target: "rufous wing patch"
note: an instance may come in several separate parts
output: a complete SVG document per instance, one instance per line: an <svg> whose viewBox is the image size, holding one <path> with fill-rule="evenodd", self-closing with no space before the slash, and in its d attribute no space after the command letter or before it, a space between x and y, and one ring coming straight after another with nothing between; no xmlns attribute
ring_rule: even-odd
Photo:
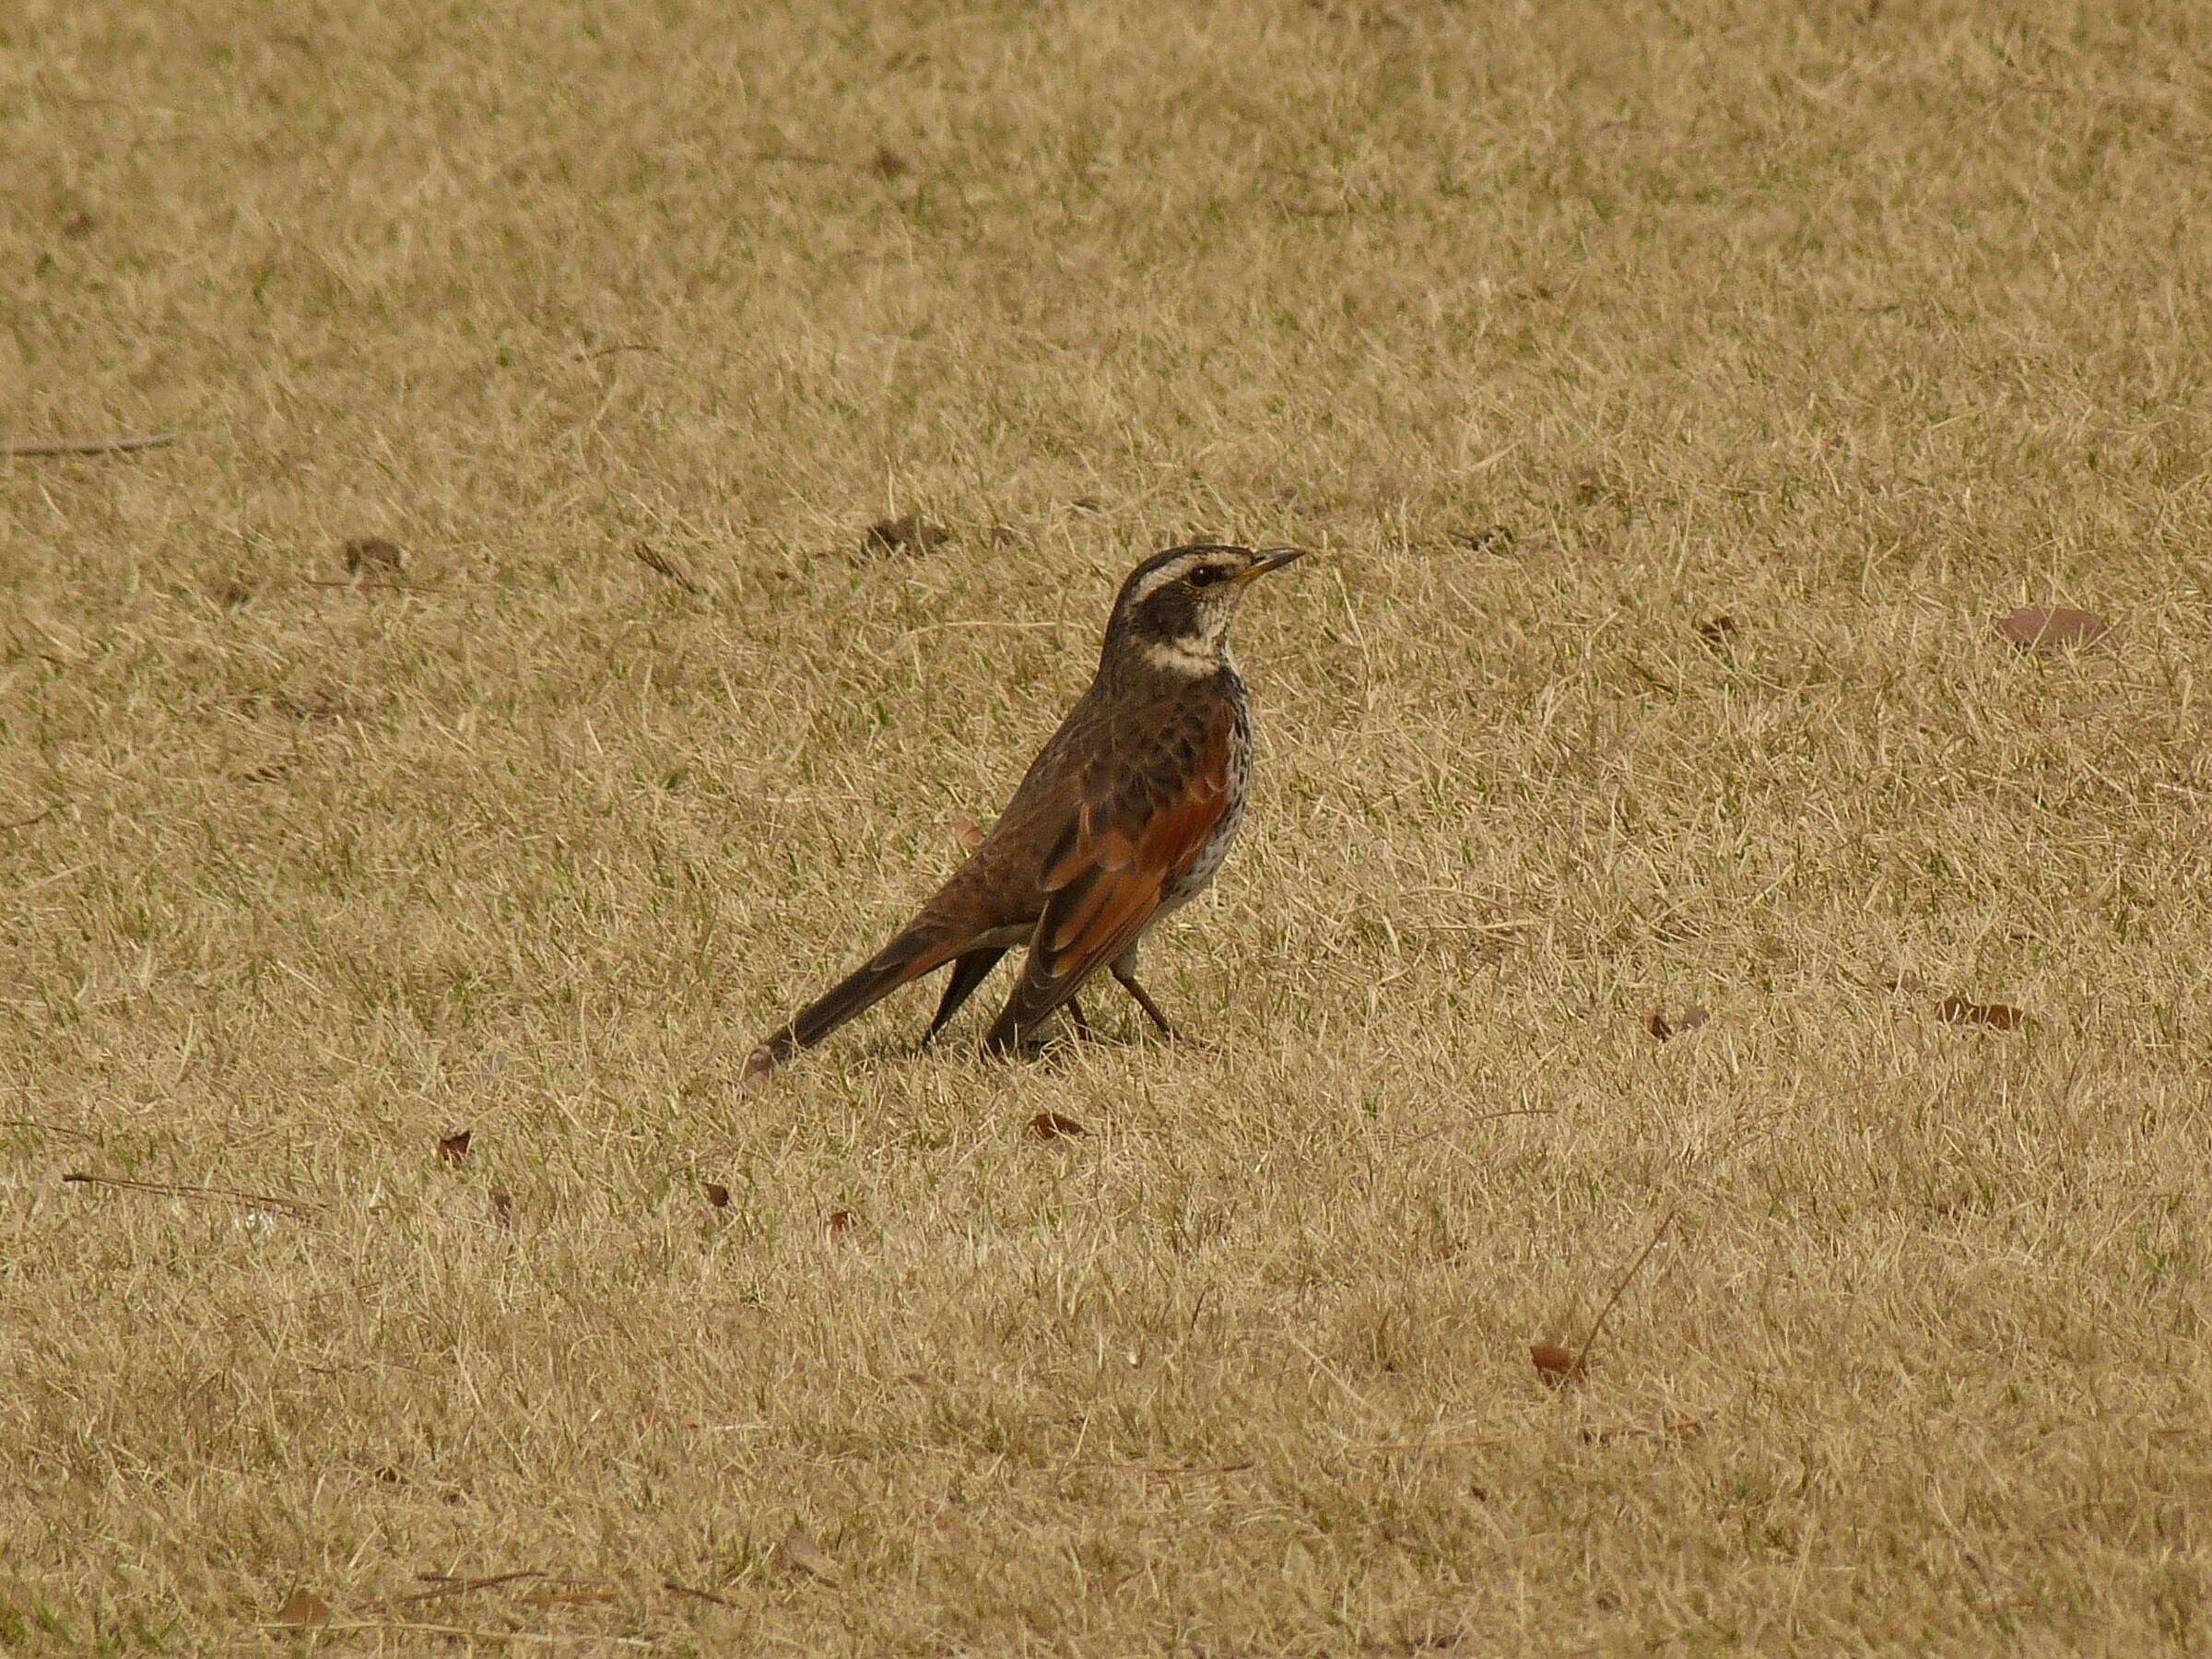
<svg viewBox="0 0 2212 1659"><path fill-rule="evenodd" d="M1099 968L1123 955L1158 912L1169 890L1193 869L1227 815L1230 757L1234 727L1233 712L1224 708L1165 721L1145 753L1124 764L1110 794L1089 790L1045 861L1040 886L1046 898L1022 976L1005 1018L1022 1030L1034 1030Z"/></svg>

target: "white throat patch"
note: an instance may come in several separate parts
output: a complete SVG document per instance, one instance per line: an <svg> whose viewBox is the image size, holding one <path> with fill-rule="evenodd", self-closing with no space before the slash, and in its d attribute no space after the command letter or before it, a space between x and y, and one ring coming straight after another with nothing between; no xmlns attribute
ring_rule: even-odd
<svg viewBox="0 0 2212 1659"><path fill-rule="evenodd" d="M1185 640L1149 643L1146 648L1147 661L1163 672L1194 678L1210 676L1218 670L1222 662L1220 654L1213 651L1197 648Z"/></svg>
<svg viewBox="0 0 2212 1659"><path fill-rule="evenodd" d="M1200 679L1221 667L1221 659L1209 651L1197 651L1181 640L1169 640L1144 647L1144 659L1166 675L1182 675L1187 679Z"/></svg>

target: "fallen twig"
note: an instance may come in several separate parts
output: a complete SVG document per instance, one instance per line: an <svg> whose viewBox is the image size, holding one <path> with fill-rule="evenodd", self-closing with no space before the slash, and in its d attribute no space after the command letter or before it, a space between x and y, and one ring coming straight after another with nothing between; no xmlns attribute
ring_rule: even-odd
<svg viewBox="0 0 2212 1659"><path fill-rule="evenodd" d="M547 1579L549 1575L531 1569L476 1578L463 1578L441 1574L423 1573L416 1576L433 1584L433 1588L394 1599L394 1605L398 1606L450 1595L470 1593L512 1583Z"/></svg>
<svg viewBox="0 0 2212 1659"><path fill-rule="evenodd" d="M696 596L704 596L705 590L690 577L648 544L640 541L630 548L631 554L640 563Z"/></svg>
<svg viewBox="0 0 2212 1659"><path fill-rule="evenodd" d="M310 1633L320 1635L343 1632L391 1631L415 1633L488 1641L552 1645L586 1642L647 1650L655 1644L646 1639L585 1630L560 1632L511 1630L427 1622L389 1620L340 1620L309 1626ZM302 1627L265 1622L257 1627L265 1630L297 1631Z"/></svg>
<svg viewBox="0 0 2212 1659"><path fill-rule="evenodd" d="M1540 924L1540 918L1508 919L1497 921L1460 923L1447 922L1399 923L1399 926L1412 932L1499 934L1518 932Z"/></svg>
<svg viewBox="0 0 2212 1659"><path fill-rule="evenodd" d="M1256 1465L1253 1460L1218 1465L1191 1464L1180 1465L1150 1465L1102 1462L1069 1464L1062 1466L1062 1473L1123 1473L1166 1478L1219 1477L1251 1472Z"/></svg>
<svg viewBox="0 0 2212 1659"><path fill-rule="evenodd" d="M29 1118L0 1118L0 1127L26 1127L90 1142L97 1141L97 1135L89 1132Z"/></svg>
<svg viewBox="0 0 2212 1659"><path fill-rule="evenodd" d="M33 826L51 817L59 808L54 806L50 806L44 809L27 818L0 824L0 830L18 830Z"/></svg>
<svg viewBox="0 0 2212 1659"><path fill-rule="evenodd" d="M1357 1450L1374 1453L1417 1453L1445 1450L1496 1450L1509 1443L1505 1438L1493 1434L1474 1436L1453 1435L1417 1441L1347 1441L1347 1446Z"/></svg>
<svg viewBox="0 0 2212 1659"><path fill-rule="evenodd" d="M447 591L440 586L413 583L399 581L354 578L322 579L300 577L288 579L296 585L324 588L378 590L415 593L440 593Z"/></svg>
<svg viewBox="0 0 2212 1659"><path fill-rule="evenodd" d="M229 1202L276 1206L307 1215L322 1207L312 1201L221 1187L148 1182L82 1172L72 1172L63 1175L63 1182L102 1185L161 1195L210 1198Z"/></svg>
<svg viewBox="0 0 2212 1659"><path fill-rule="evenodd" d="M782 163L831 168L849 165L836 159L805 152L773 149L752 151L749 159L762 163Z"/></svg>
<svg viewBox="0 0 2212 1659"><path fill-rule="evenodd" d="M714 1593L690 1587L672 1579L665 1579L661 1584L664 1589L681 1595L697 1599L727 1608L735 1608L739 1605L733 1600Z"/></svg>
<svg viewBox="0 0 2212 1659"><path fill-rule="evenodd" d="M1573 1361L1573 1375L1583 1375L1586 1370L1586 1361L1605 1324L1629 1285L1672 1225L1677 1212L1670 1209L1662 1220L1650 1241L1616 1283L1607 1301L1600 1311Z"/></svg>
<svg viewBox="0 0 2212 1659"><path fill-rule="evenodd" d="M32 457L75 456L137 452L167 446L175 442L178 435L171 430L154 434L74 441L0 440L0 455Z"/></svg>

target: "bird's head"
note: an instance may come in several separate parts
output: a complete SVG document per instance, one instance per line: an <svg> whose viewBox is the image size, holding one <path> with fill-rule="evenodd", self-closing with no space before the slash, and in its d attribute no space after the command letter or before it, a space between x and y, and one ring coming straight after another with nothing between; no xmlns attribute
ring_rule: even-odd
<svg viewBox="0 0 2212 1659"><path fill-rule="evenodd" d="M1171 548L1147 559L1126 579L1116 600L1106 634L1103 665L1134 665L1156 673L1197 677L1216 673L1228 663L1228 631L1245 588L1255 579L1301 558L1303 550L1288 547L1260 550L1228 545L1200 544Z"/></svg>

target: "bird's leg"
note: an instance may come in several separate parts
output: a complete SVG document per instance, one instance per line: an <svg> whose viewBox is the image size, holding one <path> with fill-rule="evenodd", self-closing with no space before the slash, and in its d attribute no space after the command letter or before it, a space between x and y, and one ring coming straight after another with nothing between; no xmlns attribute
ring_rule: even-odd
<svg viewBox="0 0 2212 1659"><path fill-rule="evenodd" d="M1143 1011L1162 1034L1171 1040L1176 1037L1176 1032L1162 1012L1129 971L1118 961L1111 965L1110 970L1114 979L1137 1003Z"/></svg>
<svg viewBox="0 0 2212 1659"><path fill-rule="evenodd" d="M1024 1060L1037 1059L1057 1045L1069 1041L1065 1032L1054 1032L1049 1015L1041 1026L1018 1028L1004 1032L995 1024L983 1039L982 1051L986 1055ZM1077 1041L1094 1039L1095 1035L1079 1006L1071 1001L1065 1005Z"/></svg>

